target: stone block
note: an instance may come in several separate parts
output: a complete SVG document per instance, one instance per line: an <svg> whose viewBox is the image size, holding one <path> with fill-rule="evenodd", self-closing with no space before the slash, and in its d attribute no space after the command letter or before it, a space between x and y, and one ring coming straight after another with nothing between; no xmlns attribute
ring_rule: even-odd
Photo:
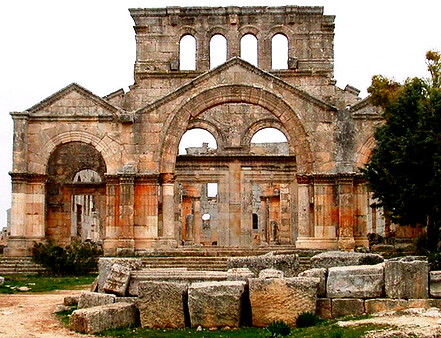
<svg viewBox="0 0 441 338"><path fill-rule="evenodd" d="M131 268L118 264L114 264L112 267L110 272L104 284L103 288L104 292L118 295L119 296L125 296L126 294L130 279Z"/></svg>
<svg viewBox="0 0 441 338"><path fill-rule="evenodd" d="M5 280L5 278L4 277L0 277L0 286L2 286L4 284Z"/></svg>
<svg viewBox="0 0 441 338"><path fill-rule="evenodd" d="M98 288L98 292L104 292L104 285L107 278L110 273L111 269L114 264L118 264L130 268L131 271L140 269L142 265L141 259L137 258L110 258L106 257L99 259L98 267L99 273Z"/></svg>
<svg viewBox="0 0 441 338"><path fill-rule="evenodd" d="M151 281L139 282L138 288L139 298L136 303L140 313L141 326L144 328L178 328L185 327L185 308L188 295L188 284L183 283Z"/></svg>
<svg viewBox="0 0 441 338"><path fill-rule="evenodd" d="M423 308L427 309L435 307L437 308L441 308L441 299L434 299L428 298L426 299L409 299L408 302L408 308Z"/></svg>
<svg viewBox="0 0 441 338"><path fill-rule="evenodd" d="M284 277L284 273L282 271L274 269L265 269L261 271L260 270L258 278L282 278Z"/></svg>
<svg viewBox="0 0 441 338"><path fill-rule="evenodd" d="M252 322L253 326L264 327L277 320L281 320L290 325L295 325L296 319L298 315L304 312L311 312L315 313L319 280L318 278L302 277L292 277L294 278L270 279L253 278L249 280L249 293L252 315Z"/></svg>
<svg viewBox="0 0 441 338"><path fill-rule="evenodd" d="M441 298L441 271L430 271L429 279L430 283L430 297L437 298Z"/></svg>
<svg viewBox="0 0 441 338"><path fill-rule="evenodd" d="M319 298L317 299L316 308L316 315L323 319L328 319L332 318L332 312L331 299L327 298Z"/></svg>
<svg viewBox="0 0 441 338"><path fill-rule="evenodd" d="M229 269L227 272L227 280L230 281L234 281L241 280L248 281L249 278L253 278L256 276L255 275L250 269L246 268L232 268L234 269Z"/></svg>
<svg viewBox="0 0 441 338"><path fill-rule="evenodd" d="M320 280L319 286L318 288L318 292L317 296L320 297L326 297L326 288L327 276L328 272L326 268L314 268L301 272L298 277L312 277L319 278Z"/></svg>
<svg viewBox="0 0 441 338"><path fill-rule="evenodd" d="M403 299L392 299L385 298L381 299L365 299L365 312L368 314L376 313L384 311L398 311L403 310L408 308L408 301Z"/></svg>
<svg viewBox="0 0 441 338"><path fill-rule="evenodd" d="M410 299L417 299L428 298L428 286L429 266L428 262L421 260L416 260L410 257L402 257L404 258L392 259L385 262L385 290L387 298Z"/></svg>
<svg viewBox="0 0 441 338"><path fill-rule="evenodd" d="M70 317L69 326L71 330L83 333L95 333L106 330L127 327L136 325L138 321L137 312L135 305L127 303L115 303L113 304L105 305L84 309L80 309L73 312Z"/></svg>
<svg viewBox="0 0 441 338"><path fill-rule="evenodd" d="M115 303L116 295L98 293L92 292L82 292L79 297L78 302L78 309L88 308L98 306L110 304Z"/></svg>
<svg viewBox="0 0 441 338"><path fill-rule="evenodd" d="M375 265L367 265L329 268L327 282L327 298L378 298L383 296L384 292L384 271L382 263Z"/></svg>
<svg viewBox="0 0 441 338"><path fill-rule="evenodd" d="M332 299L332 318L336 318L344 316L353 315L362 315L365 311L364 300L362 299L346 298L348 299Z"/></svg>
<svg viewBox="0 0 441 338"><path fill-rule="evenodd" d="M63 305L66 306L78 306L79 300L79 296L65 296L63 300Z"/></svg>
<svg viewBox="0 0 441 338"><path fill-rule="evenodd" d="M311 258L311 268L326 268L346 266L369 265L373 265L381 263L385 260L383 257L377 254L365 253L352 252L340 251L328 251L316 255Z"/></svg>
<svg viewBox="0 0 441 338"><path fill-rule="evenodd" d="M228 269L237 268L249 268L257 277L261 270L272 268L278 270L283 271L285 277L293 277L297 276L300 270L300 265L298 256L294 254L290 254L276 255L272 252L264 255L259 256L239 257L233 257L229 259L228 264Z"/></svg>
<svg viewBox="0 0 441 338"><path fill-rule="evenodd" d="M205 327L238 327L241 323L243 297L245 290L246 282L242 281L224 281L220 282L212 282L194 283L189 287L188 296L188 304L191 326L196 327L200 326Z"/></svg>

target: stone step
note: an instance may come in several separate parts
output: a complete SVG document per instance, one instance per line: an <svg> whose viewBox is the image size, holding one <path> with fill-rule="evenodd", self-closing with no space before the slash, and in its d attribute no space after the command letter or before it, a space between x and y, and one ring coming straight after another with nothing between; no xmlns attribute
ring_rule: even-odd
<svg viewBox="0 0 441 338"><path fill-rule="evenodd" d="M12 275L16 274L23 275L35 275L44 271L44 268L37 264L32 261L32 257L0 257L0 275Z"/></svg>

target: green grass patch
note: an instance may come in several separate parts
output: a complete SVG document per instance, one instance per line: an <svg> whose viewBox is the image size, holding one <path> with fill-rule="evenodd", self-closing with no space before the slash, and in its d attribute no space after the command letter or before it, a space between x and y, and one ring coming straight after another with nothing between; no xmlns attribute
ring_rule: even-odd
<svg viewBox="0 0 441 338"><path fill-rule="evenodd" d="M63 277L37 276L30 276L14 275L12 276L5 276L5 282L0 288L0 294L9 294L27 292L47 292L57 290L66 290L79 289L91 285L96 277L96 276Z"/></svg>
<svg viewBox="0 0 441 338"><path fill-rule="evenodd" d="M273 337L267 329L259 328L248 328L230 329L226 330L222 329L212 331L205 329L198 331L194 329L187 328L183 329L153 330L132 327L132 328L105 331L95 335L102 337L125 338L163 338L168 337L172 338L185 337L214 338L264 338ZM285 337L296 338L358 338L363 336L367 331L386 328L386 326L382 326L370 324L366 325L361 325L349 327L338 327L334 321L324 323L313 327L303 328L293 328L290 335Z"/></svg>

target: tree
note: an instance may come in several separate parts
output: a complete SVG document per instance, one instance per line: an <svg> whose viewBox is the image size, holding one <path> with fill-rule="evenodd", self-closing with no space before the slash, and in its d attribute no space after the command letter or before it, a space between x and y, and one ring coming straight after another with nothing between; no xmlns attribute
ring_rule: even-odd
<svg viewBox="0 0 441 338"><path fill-rule="evenodd" d="M441 222L441 56L439 52L429 51L426 56L429 71L431 75L430 79L415 78L406 80L403 85L382 76L374 76L368 91L371 95L370 100L374 105L382 108L382 115L385 121L375 132L376 145L366 166L361 170L367 180L370 189L387 216L394 222L401 225L413 225L420 224L427 226L428 242L428 250L432 252L436 251L438 242Z"/></svg>

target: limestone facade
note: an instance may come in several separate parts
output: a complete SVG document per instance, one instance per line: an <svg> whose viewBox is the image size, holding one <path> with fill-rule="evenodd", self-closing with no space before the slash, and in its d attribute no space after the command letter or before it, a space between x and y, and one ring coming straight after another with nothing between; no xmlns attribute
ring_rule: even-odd
<svg viewBox="0 0 441 338"><path fill-rule="evenodd" d="M11 113L14 123L11 226L7 255L25 255L35 240L50 239L63 245L77 239L99 241L110 255L121 248L137 250L175 247L181 245L212 245L238 247L254 247L271 244L294 245L300 248L351 248L367 244L366 233L383 231L385 225L377 210L370 208L371 200L357 169L367 161L374 143L373 129L381 120L376 109L358 97L358 90L350 86L340 90L333 78L334 16L324 15L322 7L285 6L281 7L246 7L130 9L136 36L135 82L126 94L122 89L101 98L77 84L72 84L25 111ZM215 149L203 146L184 155L178 155L178 146L184 133L193 128L204 129L212 134L218 144ZM276 128L286 136L286 143L281 145L251 145L253 134L265 128ZM287 46L284 69L272 69L272 45L275 35L285 39ZM210 70L211 38L220 36L226 41L225 62ZM242 59L241 39L251 35L257 43L255 65ZM186 36L194 41L194 69L180 69L184 61L181 44ZM218 191L209 194L209 186Z"/></svg>

